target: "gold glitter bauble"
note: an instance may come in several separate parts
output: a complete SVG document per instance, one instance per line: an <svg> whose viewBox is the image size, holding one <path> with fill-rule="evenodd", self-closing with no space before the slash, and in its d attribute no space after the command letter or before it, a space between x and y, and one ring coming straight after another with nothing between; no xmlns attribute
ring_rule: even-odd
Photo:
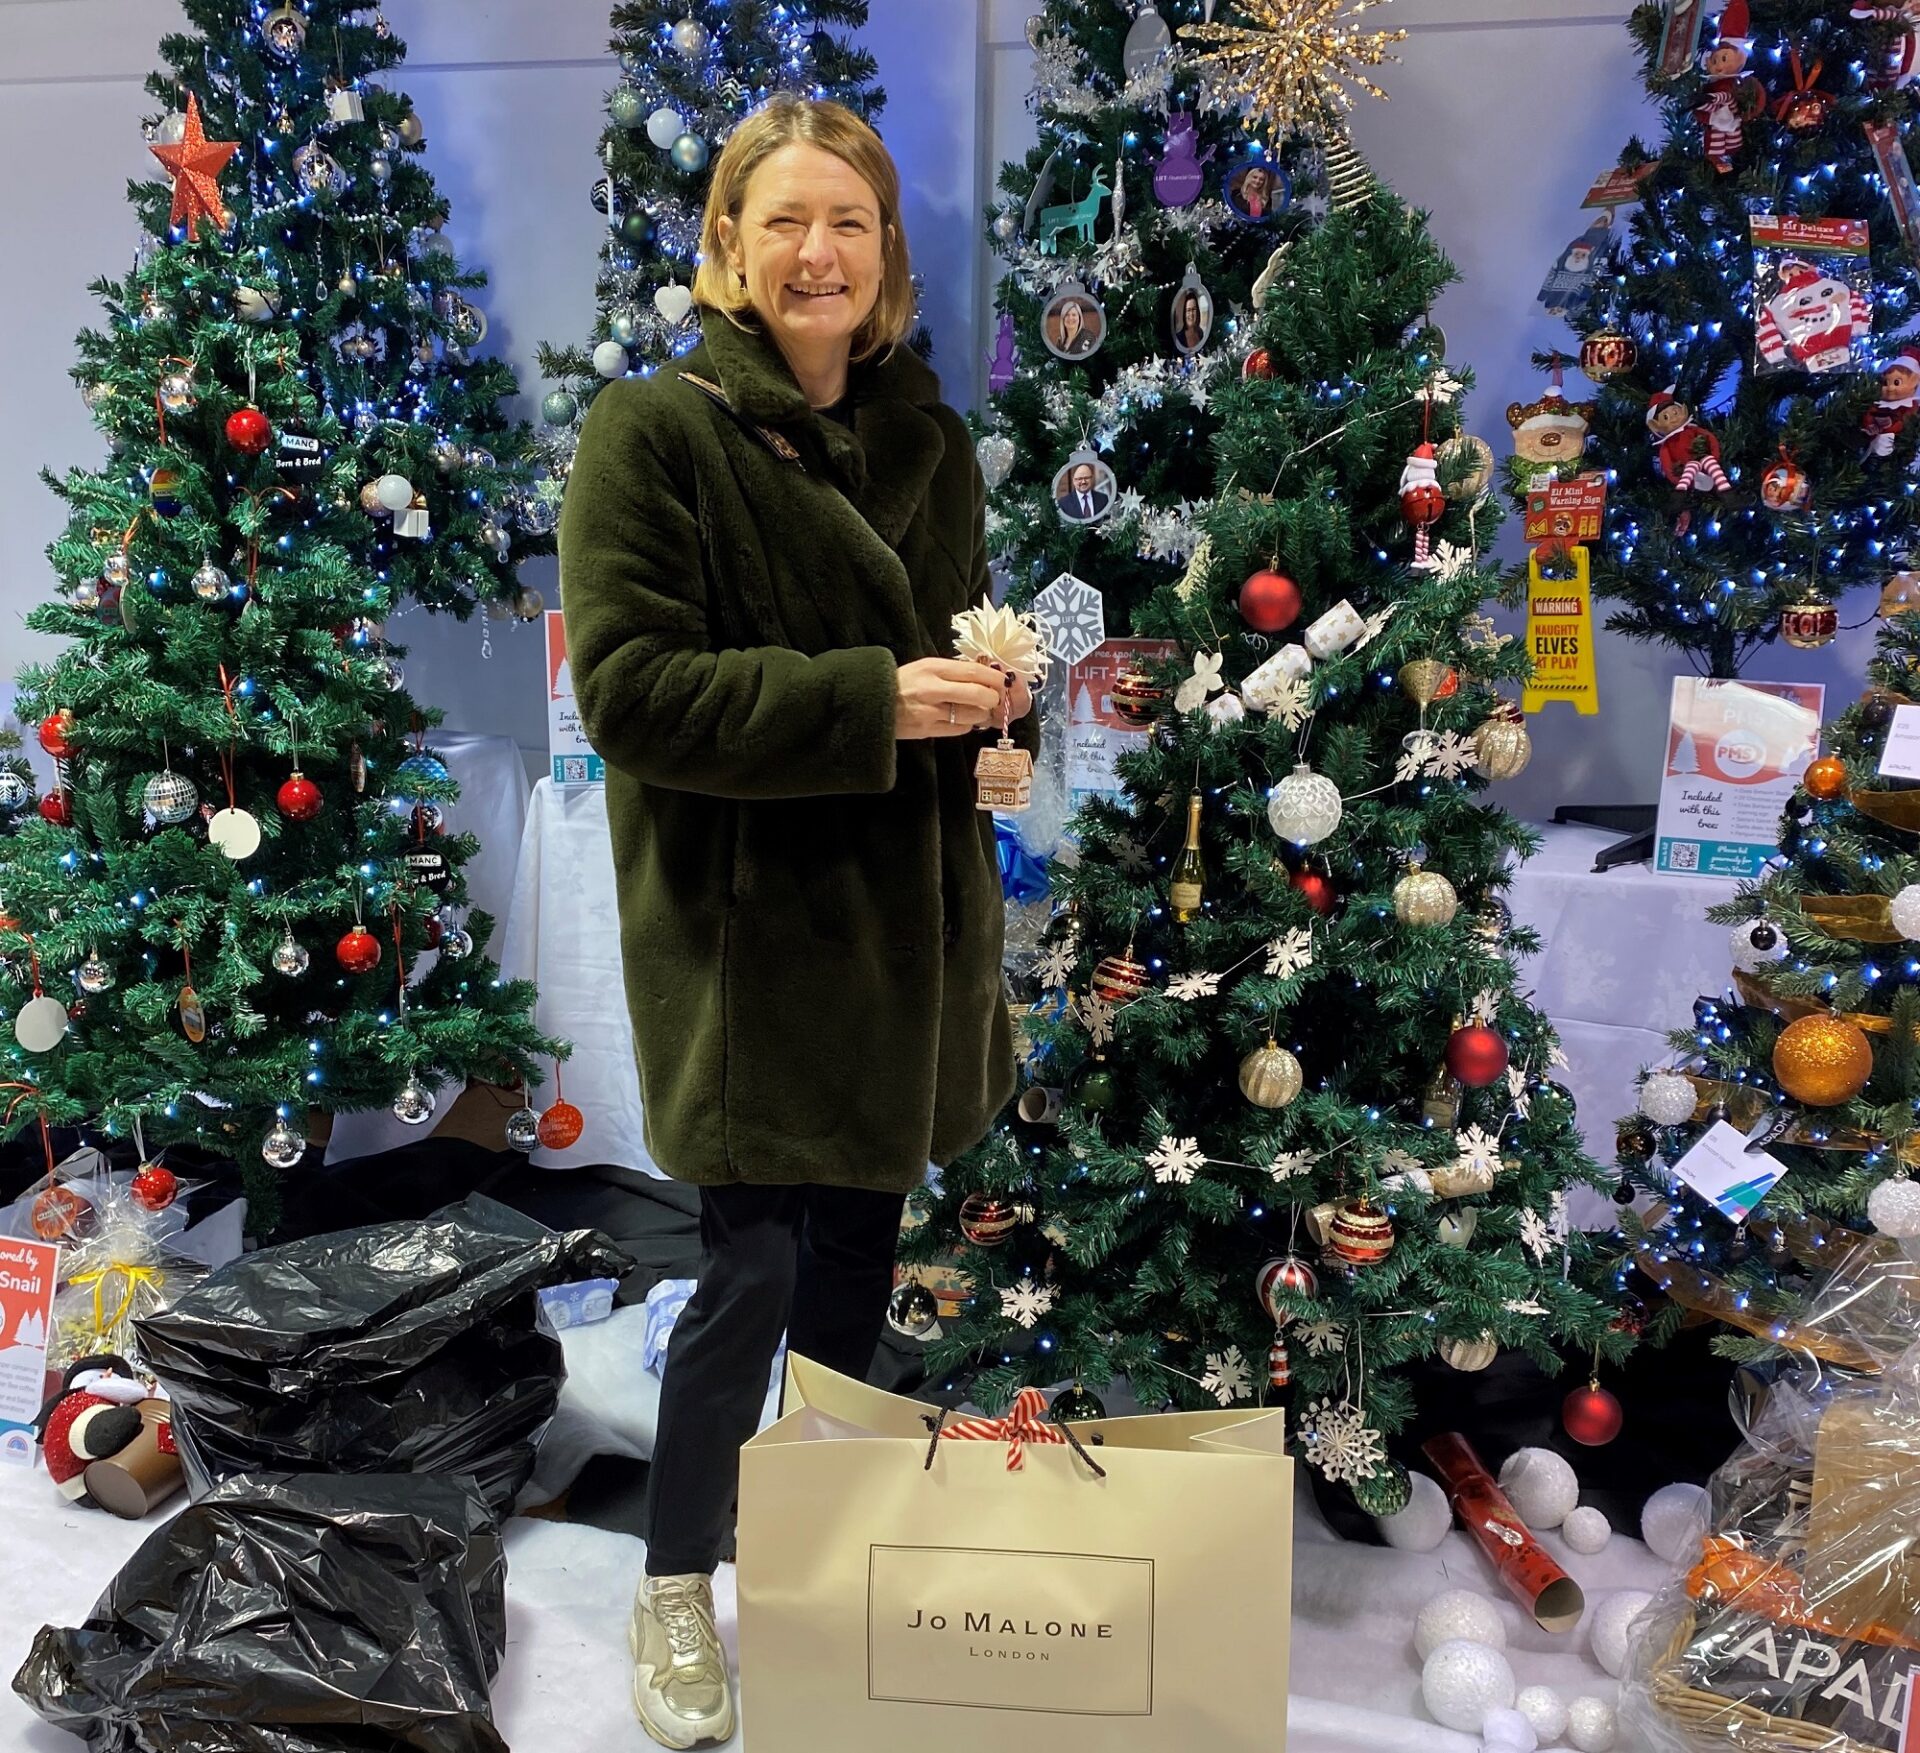
<svg viewBox="0 0 1920 1753"><path fill-rule="evenodd" d="M1790 1096L1810 1106L1835 1106L1852 1100L1865 1086L1873 1071L1872 1045L1859 1026L1836 1015L1805 1016L1789 1024L1777 1038L1772 1057L1773 1076Z"/></svg>

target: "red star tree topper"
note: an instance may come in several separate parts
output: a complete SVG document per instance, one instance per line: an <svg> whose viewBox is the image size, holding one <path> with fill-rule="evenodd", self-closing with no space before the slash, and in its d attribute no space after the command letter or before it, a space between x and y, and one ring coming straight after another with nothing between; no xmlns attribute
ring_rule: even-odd
<svg viewBox="0 0 1920 1753"><path fill-rule="evenodd" d="M185 220L190 240L197 241L197 226L204 217L218 230L226 228L230 217L221 199L216 177L238 149L239 142L214 142L206 140L195 94L189 94L182 139L175 145L150 145L150 150L172 177L173 200L169 220L173 226Z"/></svg>

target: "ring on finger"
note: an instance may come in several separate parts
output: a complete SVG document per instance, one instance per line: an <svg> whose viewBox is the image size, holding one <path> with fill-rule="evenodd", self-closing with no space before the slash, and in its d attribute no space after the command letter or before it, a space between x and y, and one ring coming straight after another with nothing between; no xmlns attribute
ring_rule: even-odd
<svg viewBox="0 0 1920 1753"><path fill-rule="evenodd" d="M956 708L954 704L949 702L947 718L949 725L953 725L957 723Z"/></svg>

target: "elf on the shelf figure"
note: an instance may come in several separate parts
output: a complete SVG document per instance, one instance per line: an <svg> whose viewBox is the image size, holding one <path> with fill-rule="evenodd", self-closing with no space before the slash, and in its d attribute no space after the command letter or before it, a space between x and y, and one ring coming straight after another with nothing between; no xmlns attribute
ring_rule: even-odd
<svg viewBox="0 0 1920 1753"><path fill-rule="evenodd" d="M1745 73L1752 47L1747 0L1730 0L1719 20L1717 42L1702 54L1701 65L1709 80L1703 99L1694 109L1704 131L1705 157L1718 173L1729 174L1744 143L1744 124L1764 111L1767 95L1757 79Z"/></svg>
<svg viewBox="0 0 1920 1753"><path fill-rule="evenodd" d="M1896 23L1901 27L1892 38L1882 70L1868 78L1869 87L1877 90L1906 88L1920 77L1920 33L1915 32L1920 23L1920 0L1903 0L1890 4L1883 0L1854 0L1848 15L1852 21Z"/></svg>
<svg viewBox="0 0 1920 1753"><path fill-rule="evenodd" d="M1695 420L1691 409L1670 389L1653 394L1645 418L1654 443L1656 465L1665 478L1680 492L1700 491L1729 492L1732 487L1720 460L1721 447L1717 438ZM1683 511L1675 526L1677 533L1684 534L1691 517L1690 511Z"/></svg>
<svg viewBox="0 0 1920 1753"><path fill-rule="evenodd" d="M1886 364L1880 374L1881 398L1862 420L1863 428L1869 438L1868 455L1881 459L1891 455L1897 437L1913 414L1920 391L1920 349L1908 347Z"/></svg>
<svg viewBox="0 0 1920 1753"><path fill-rule="evenodd" d="M1841 369L1851 363L1853 343L1871 334L1873 310L1868 296L1798 257L1781 263L1778 289L1761 310L1755 341L1761 357L1771 365L1791 364L1811 374Z"/></svg>

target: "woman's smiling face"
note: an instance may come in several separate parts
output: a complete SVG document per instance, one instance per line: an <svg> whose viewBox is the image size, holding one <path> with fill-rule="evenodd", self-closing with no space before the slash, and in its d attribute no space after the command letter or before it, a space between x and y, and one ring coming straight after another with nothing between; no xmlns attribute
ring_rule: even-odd
<svg viewBox="0 0 1920 1753"><path fill-rule="evenodd" d="M792 142L771 155L750 177L738 223L723 215L718 228L730 267L744 278L756 314L781 347L815 353L832 344L850 343L875 306L881 289L885 242L877 197L866 181L843 159L805 142Z"/></svg>

